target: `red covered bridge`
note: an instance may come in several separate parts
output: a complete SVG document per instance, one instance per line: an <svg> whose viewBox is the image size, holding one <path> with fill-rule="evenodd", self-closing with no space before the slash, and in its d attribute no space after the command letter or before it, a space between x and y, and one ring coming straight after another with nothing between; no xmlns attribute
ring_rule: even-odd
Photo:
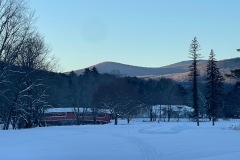
<svg viewBox="0 0 240 160"><path fill-rule="evenodd" d="M77 122L77 115L79 115L80 120L81 118L81 123L88 124L93 124L94 120L92 111L89 108L87 109L80 108L79 111L73 108L50 108L46 109L43 117L42 122L47 125L69 125L76 124ZM98 110L96 121L98 124L102 124L109 123L111 118L111 114L108 109L100 109L102 110Z"/></svg>

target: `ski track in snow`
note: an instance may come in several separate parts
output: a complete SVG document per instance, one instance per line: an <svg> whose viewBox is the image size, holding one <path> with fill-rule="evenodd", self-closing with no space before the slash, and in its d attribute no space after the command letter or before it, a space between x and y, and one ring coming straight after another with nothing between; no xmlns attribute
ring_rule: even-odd
<svg viewBox="0 0 240 160"><path fill-rule="evenodd" d="M144 160L159 160L158 157L158 153L157 155L155 147L149 144L141 139L136 137L130 136L131 137L127 137L127 138L129 142L134 144L137 145L137 146L140 150Z"/></svg>
<svg viewBox="0 0 240 160"><path fill-rule="evenodd" d="M158 158L164 155L162 154L157 153L155 147L146 142L140 138L133 136L125 136L118 134L111 134L116 137L125 139L129 142L135 145L140 151L143 158L143 160L161 160Z"/></svg>

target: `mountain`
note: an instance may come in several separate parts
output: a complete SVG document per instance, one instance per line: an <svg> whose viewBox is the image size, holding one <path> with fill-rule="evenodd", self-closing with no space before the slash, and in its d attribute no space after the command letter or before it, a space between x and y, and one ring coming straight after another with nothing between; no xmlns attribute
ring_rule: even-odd
<svg viewBox="0 0 240 160"><path fill-rule="evenodd" d="M144 67L135 66L118 63L112 62L105 62L94 65L98 70L100 73L119 74L127 76L135 76L143 78L152 79L157 79L162 77L169 78L170 78L178 82L187 82L188 80L189 69L188 68L190 64L191 66L192 61L190 60L188 61L184 61L166 66L154 68ZM240 68L240 58L232 58L234 59L229 59L218 61L218 66L220 70L223 75L230 74L230 71L237 68ZM206 75L206 68L207 60L199 60L198 64L198 68L200 73L200 80L204 80L204 79ZM79 70L75 70L76 75L77 74L82 74L84 70L85 69L81 69ZM225 77L227 83L234 83L234 80ZM93 66L88 67L92 69Z"/></svg>
<svg viewBox="0 0 240 160"><path fill-rule="evenodd" d="M181 62L167 66L154 68L146 67L135 66L124 64L113 62L105 62L94 65L98 70L100 73L119 74L129 76L156 76L169 74L178 73L182 73L187 71L189 66L191 62L189 61L185 61ZM75 70L75 73L78 74L82 74L84 71L84 69L78 69L80 70ZM91 66L87 68L91 68L94 66Z"/></svg>

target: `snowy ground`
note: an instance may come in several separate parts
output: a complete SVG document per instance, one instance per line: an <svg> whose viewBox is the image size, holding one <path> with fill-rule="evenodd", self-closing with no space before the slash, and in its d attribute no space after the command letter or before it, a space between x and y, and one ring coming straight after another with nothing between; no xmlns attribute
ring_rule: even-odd
<svg viewBox="0 0 240 160"><path fill-rule="evenodd" d="M0 160L194 160L237 160L240 156L240 131L229 130L229 127L240 124L240 121L227 121L217 122L215 127L212 127L210 123L205 122L200 124L198 128L194 122L173 122L169 123L165 122L160 123L154 122L143 122L136 120L129 125L124 124L116 126L112 124L92 126L94 125L76 126L52 127L21 130L13 131L14 130L4 131L0 131Z"/></svg>

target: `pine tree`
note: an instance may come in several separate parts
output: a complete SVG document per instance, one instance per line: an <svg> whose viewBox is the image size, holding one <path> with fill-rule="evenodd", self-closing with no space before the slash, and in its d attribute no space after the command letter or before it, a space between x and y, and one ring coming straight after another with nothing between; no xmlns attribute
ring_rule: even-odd
<svg viewBox="0 0 240 160"><path fill-rule="evenodd" d="M211 50L209 58L207 65L207 70L206 87L207 91L206 92L206 101L207 113L211 120L212 120L212 124L214 127L214 123L217 118L219 109L218 102L220 99L221 95L223 91L224 80L223 77L220 72L218 67L217 66L217 62L215 58L215 55L213 50Z"/></svg>
<svg viewBox="0 0 240 160"><path fill-rule="evenodd" d="M90 69L89 68L85 68L84 72L83 73L84 76L88 77L91 73Z"/></svg>
<svg viewBox="0 0 240 160"><path fill-rule="evenodd" d="M77 76L75 72L73 71L72 70L69 74L70 77L73 77Z"/></svg>
<svg viewBox="0 0 240 160"><path fill-rule="evenodd" d="M96 77L100 74L99 73L98 69L94 66L91 70L91 74L95 77Z"/></svg>
<svg viewBox="0 0 240 160"><path fill-rule="evenodd" d="M197 78L199 75L197 68L197 62L201 55L197 52L200 50L200 46L196 37L195 36L190 45L189 54L189 58L191 58L193 60L191 65L189 66L190 72L189 76L190 78L191 83L192 81L192 86L191 91L192 89L192 93L193 105L192 103L194 110L194 117L195 117L197 122L197 126L199 126L199 115L198 98L198 89Z"/></svg>

